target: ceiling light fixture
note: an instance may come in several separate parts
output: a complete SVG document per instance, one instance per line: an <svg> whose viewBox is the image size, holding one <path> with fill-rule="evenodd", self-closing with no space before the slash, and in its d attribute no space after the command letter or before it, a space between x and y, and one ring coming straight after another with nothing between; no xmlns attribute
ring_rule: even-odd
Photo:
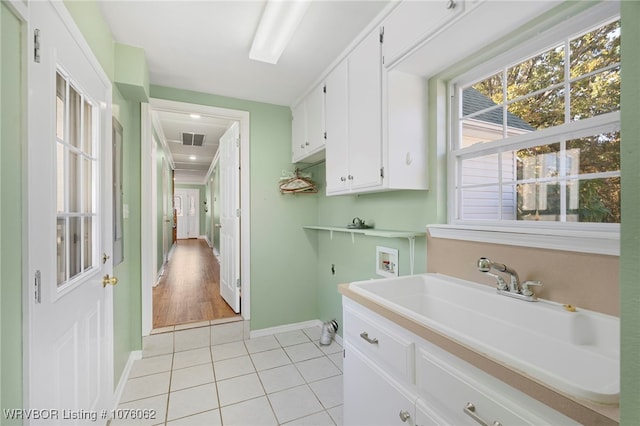
<svg viewBox="0 0 640 426"><path fill-rule="evenodd" d="M310 5L311 0L268 0L253 41L249 55L250 59L269 63L276 64L293 35Z"/></svg>
<svg viewBox="0 0 640 426"><path fill-rule="evenodd" d="M188 159L192 160L196 160L198 158L194 155L192 155L188 157L190 158Z"/></svg>
<svg viewBox="0 0 640 426"><path fill-rule="evenodd" d="M194 119L198 119L202 117L198 114L193 113L189 115L191 116L190 117Z"/></svg>

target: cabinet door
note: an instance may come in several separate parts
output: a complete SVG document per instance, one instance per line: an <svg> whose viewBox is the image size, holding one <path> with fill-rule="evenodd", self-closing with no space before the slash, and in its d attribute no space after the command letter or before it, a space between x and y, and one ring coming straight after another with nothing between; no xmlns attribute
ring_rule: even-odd
<svg viewBox="0 0 640 426"><path fill-rule="evenodd" d="M383 22L384 34L383 54L385 67L392 65L394 61L424 40L454 17L463 11L464 5L464 0L438 0L434 1L405 1L398 5Z"/></svg>
<svg viewBox="0 0 640 426"><path fill-rule="evenodd" d="M349 140L349 177L351 190L381 186L382 149L381 130L382 121L381 86L381 47L379 30L375 29L356 48L348 58L348 118Z"/></svg>
<svg viewBox="0 0 640 426"><path fill-rule="evenodd" d="M306 148L309 153L315 152L325 146L325 141L324 137L325 131L325 107L324 84L320 84L307 96L306 101L307 129L307 143Z"/></svg>
<svg viewBox="0 0 640 426"><path fill-rule="evenodd" d="M356 349L347 343L345 347L344 372L344 401L343 412L345 425L390 426L396 425L401 426L415 426L415 405L416 397L389 376L384 373Z"/></svg>
<svg viewBox="0 0 640 426"><path fill-rule="evenodd" d="M306 104L304 100L293 108L292 113L292 162L300 161L304 156L306 152L307 138L306 108Z"/></svg>
<svg viewBox="0 0 640 426"><path fill-rule="evenodd" d="M348 147L347 107L348 103L347 80L347 61L345 60L338 65L326 78L325 110L327 139L326 144L326 191L328 195L348 192Z"/></svg>

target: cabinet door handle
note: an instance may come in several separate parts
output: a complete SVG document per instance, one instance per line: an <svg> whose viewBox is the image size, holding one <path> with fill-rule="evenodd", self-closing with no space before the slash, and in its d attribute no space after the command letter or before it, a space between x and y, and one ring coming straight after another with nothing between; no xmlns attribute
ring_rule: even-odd
<svg viewBox="0 0 640 426"><path fill-rule="evenodd" d="M483 426L502 426L500 422L496 421L489 423L486 421L475 412L476 408L474 404L469 401L463 409L464 413L469 416L478 423Z"/></svg>
<svg viewBox="0 0 640 426"><path fill-rule="evenodd" d="M367 332L362 332L360 335L360 337L366 341L371 344L378 344L378 339L376 338L370 339Z"/></svg>
<svg viewBox="0 0 640 426"><path fill-rule="evenodd" d="M450 10L455 8L456 6L456 2L453 0L449 0L447 4L447 9L449 9Z"/></svg>
<svg viewBox="0 0 640 426"><path fill-rule="evenodd" d="M347 181L345 180L347 179L343 176L339 179L343 182Z"/></svg>
<svg viewBox="0 0 640 426"><path fill-rule="evenodd" d="M351 180L353 180L354 179L352 175L348 175L348 179Z"/></svg>
<svg viewBox="0 0 640 426"><path fill-rule="evenodd" d="M406 423L411 417L409 412L402 410L401 410L399 414L401 421Z"/></svg>

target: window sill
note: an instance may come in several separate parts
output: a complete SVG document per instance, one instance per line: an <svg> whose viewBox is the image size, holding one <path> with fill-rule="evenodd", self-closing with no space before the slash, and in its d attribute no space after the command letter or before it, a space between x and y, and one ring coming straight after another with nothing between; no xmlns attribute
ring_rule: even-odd
<svg viewBox="0 0 640 426"><path fill-rule="evenodd" d="M563 230L544 228L512 228L500 226L450 225L442 224L427 225L430 236L434 238L440 238L461 240L527 247L587 253L616 256L620 256L620 240L618 232L602 231Z"/></svg>

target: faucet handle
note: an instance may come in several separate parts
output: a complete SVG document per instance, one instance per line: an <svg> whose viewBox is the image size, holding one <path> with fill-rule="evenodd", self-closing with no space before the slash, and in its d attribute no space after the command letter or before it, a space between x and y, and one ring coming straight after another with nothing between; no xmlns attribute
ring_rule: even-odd
<svg viewBox="0 0 640 426"><path fill-rule="evenodd" d="M504 291L508 289L508 285L507 284L501 276L490 272L485 272L485 274L494 277L497 281L497 288Z"/></svg>
<svg viewBox="0 0 640 426"><path fill-rule="evenodd" d="M544 285L539 281L526 281L521 284L521 294L525 296L531 296L534 294L532 290L528 287L531 286L538 286L542 287Z"/></svg>

